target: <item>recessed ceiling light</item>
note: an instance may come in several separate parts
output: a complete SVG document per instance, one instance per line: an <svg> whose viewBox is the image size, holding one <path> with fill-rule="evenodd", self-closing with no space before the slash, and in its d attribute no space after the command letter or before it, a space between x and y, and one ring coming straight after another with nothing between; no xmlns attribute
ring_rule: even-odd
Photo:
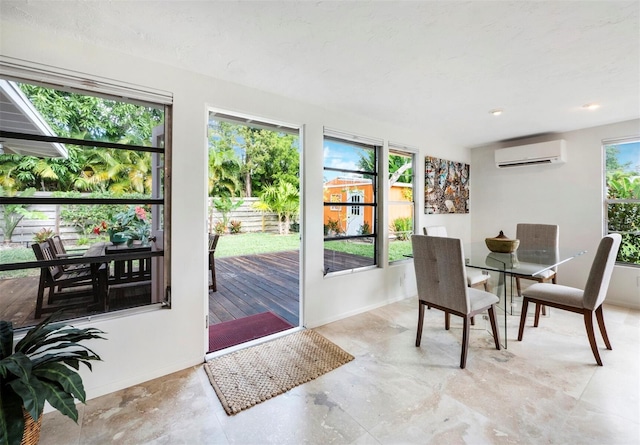
<svg viewBox="0 0 640 445"><path fill-rule="evenodd" d="M490 110L489 113L494 116L498 116L502 114L503 112L503 110L501 109L492 109L494 110Z"/></svg>
<svg viewBox="0 0 640 445"><path fill-rule="evenodd" d="M599 104L595 103L589 103L584 105L581 107L587 110L594 110L599 108Z"/></svg>

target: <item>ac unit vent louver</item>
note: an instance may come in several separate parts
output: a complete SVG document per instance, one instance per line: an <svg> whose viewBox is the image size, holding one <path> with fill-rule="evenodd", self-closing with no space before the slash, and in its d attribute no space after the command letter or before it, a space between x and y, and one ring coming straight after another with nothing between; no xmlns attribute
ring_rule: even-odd
<svg viewBox="0 0 640 445"><path fill-rule="evenodd" d="M524 145L495 150L495 162L497 168L504 168L528 166L546 164L562 163L566 162L566 149L564 140L557 140L547 142Z"/></svg>

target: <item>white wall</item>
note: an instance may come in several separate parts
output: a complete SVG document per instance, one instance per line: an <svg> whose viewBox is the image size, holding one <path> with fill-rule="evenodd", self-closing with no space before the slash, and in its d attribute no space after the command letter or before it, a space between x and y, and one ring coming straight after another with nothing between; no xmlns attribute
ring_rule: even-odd
<svg viewBox="0 0 640 445"><path fill-rule="evenodd" d="M450 146L429 129L429 122L412 131L391 127L384 123L328 111L262 92L105 50L98 47L31 29L0 22L0 54L29 61L172 92L174 97L172 206L172 286L173 308L120 317L95 318L78 326L90 324L107 332L108 341L93 345L106 362L95 364L93 374L82 370L89 399L202 362L207 345L205 318L207 312L206 203L206 106L304 126L302 226L303 230L302 289L304 300L303 320L306 326L312 327L416 294L412 265L409 261L389 267L333 277L323 277L323 209L322 202L323 126L419 147L422 151L416 158L423 164L425 154L469 162L469 150ZM469 233L469 215L460 215L452 232ZM419 177L424 176L424 164L416 170ZM422 190L423 181L421 177L415 190ZM420 203L417 215L422 215L423 207Z"/></svg>
<svg viewBox="0 0 640 445"><path fill-rule="evenodd" d="M573 249L588 249L587 254L560 266L558 276L559 283L581 288L585 285L587 276L597 246L604 233L603 212L603 158L601 144L603 139L636 136L640 134L640 119L537 138L509 145L539 142L556 139L566 139L568 163L503 169L496 169L494 161L494 149L503 147L498 144L471 149L473 186L470 199L473 204L471 236L473 240L480 241L489 236L494 236L502 229L508 237L515 237L516 223L523 222L559 224L561 246ZM616 266L606 302L640 309L639 268Z"/></svg>

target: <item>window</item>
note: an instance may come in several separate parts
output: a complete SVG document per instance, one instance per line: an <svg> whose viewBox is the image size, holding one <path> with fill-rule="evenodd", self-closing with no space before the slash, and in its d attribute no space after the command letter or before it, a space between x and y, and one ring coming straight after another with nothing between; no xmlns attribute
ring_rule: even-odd
<svg viewBox="0 0 640 445"><path fill-rule="evenodd" d="M14 307L16 314L3 314L3 318L13 316L16 328L34 325L48 313L63 310L63 318L73 318L155 304L170 305L166 297L170 275L165 267L164 224L168 217L168 183L165 176L170 145L169 131L171 95L159 95L95 80L78 82L76 78L50 74L33 75L33 70L25 69L21 78L15 71L2 65L4 76L0 78L0 234L3 242L0 251L0 308ZM82 83L90 86L91 91L81 88Z"/></svg>
<svg viewBox="0 0 640 445"><path fill-rule="evenodd" d="M388 171L389 175L388 221L390 234L389 238L388 261L392 262L407 259L406 255L412 254L411 239L415 225L414 180L415 155L406 149L389 143Z"/></svg>
<svg viewBox="0 0 640 445"><path fill-rule="evenodd" d="M605 157L606 215L606 233L620 233L622 237L622 243L618 254L617 261L624 264L640 266L640 137L610 141L605 141L603 145Z"/></svg>
<svg viewBox="0 0 640 445"><path fill-rule="evenodd" d="M377 265L377 184L378 156L382 142L343 134L325 129L324 146L324 264L325 274Z"/></svg>

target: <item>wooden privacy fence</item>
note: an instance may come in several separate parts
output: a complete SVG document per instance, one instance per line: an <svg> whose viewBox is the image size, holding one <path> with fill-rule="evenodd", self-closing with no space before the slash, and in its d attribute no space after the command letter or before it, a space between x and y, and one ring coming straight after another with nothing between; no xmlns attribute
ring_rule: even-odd
<svg viewBox="0 0 640 445"><path fill-rule="evenodd" d="M252 232L278 233L278 218L277 214L270 212L262 212L254 208L254 204L259 202L259 198L243 198L243 203L240 207L229 214L229 221L237 220L241 222L241 233ZM209 218L208 220L209 232L213 233L216 222L223 220L223 215L214 208L212 198L209 198L208 206L209 212ZM238 202L235 197L232 202Z"/></svg>
<svg viewBox="0 0 640 445"><path fill-rule="evenodd" d="M11 240L6 240L3 231L5 206L0 204L0 241L29 244L34 241L34 235L42 229L49 229L55 234L60 235L63 240L74 241L83 236L76 227L63 220L61 216L62 205L40 205L28 206L28 210L42 212L44 219L31 219L23 218L14 229ZM270 212L261 212L253 207L254 203L258 202L259 198L244 198L244 202L240 207L229 214L229 220L241 221L241 233L254 232L278 233L278 219L277 214ZM215 223L223 219L222 214L213 207L212 201L209 197L209 212L208 225L209 231L213 233ZM35 197L50 197L53 193L47 192L36 192Z"/></svg>

